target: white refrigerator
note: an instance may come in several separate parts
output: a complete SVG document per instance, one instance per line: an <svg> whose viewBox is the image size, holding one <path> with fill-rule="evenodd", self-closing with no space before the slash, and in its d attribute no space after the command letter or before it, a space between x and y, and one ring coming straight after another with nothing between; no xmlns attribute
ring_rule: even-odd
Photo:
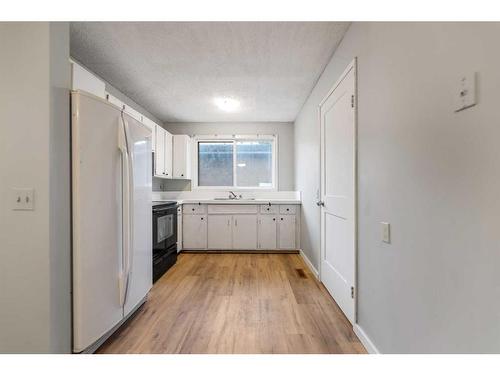
<svg viewBox="0 0 500 375"><path fill-rule="evenodd" d="M143 303L152 285L152 210L151 205L152 175L151 130L109 102L84 92L74 91L71 95L72 117L72 204L73 250L73 351L77 353L93 351Z"/></svg>

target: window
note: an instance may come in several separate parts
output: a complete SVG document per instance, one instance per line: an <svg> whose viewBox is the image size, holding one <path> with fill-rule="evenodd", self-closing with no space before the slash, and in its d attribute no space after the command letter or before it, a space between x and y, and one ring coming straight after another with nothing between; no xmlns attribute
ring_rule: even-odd
<svg viewBox="0 0 500 375"><path fill-rule="evenodd" d="M229 142L198 142L198 186L233 186L233 144Z"/></svg>
<svg viewBox="0 0 500 375"><path fill-rule="evenodd" d="M275 176L275 136L247 136L243 138L229 137L219 137L215 139L196 138L197 162L197 187L202 188L230 188L253 189L274 189L276 185Z"/></svg>

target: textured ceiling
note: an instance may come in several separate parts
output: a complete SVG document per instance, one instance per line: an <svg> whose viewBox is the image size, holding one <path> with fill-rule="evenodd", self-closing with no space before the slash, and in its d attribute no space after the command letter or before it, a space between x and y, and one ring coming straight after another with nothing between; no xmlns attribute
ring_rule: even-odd
<svg viewBox="0 0 500 375"><path fill-rule="evenodd" d="M79 22L71 24L71 54L74 58L165 122L276 121L294 121L301 107L350 24L335 22L167 22ZM241 108L233 113L224 113L213 104L213 98L227 95L241 101Z"/></svg>

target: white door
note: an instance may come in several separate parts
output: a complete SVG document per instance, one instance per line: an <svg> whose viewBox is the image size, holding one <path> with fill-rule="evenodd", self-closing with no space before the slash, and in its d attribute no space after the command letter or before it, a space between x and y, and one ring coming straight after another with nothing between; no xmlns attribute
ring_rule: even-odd
<svg viewBox="0 0 500 375"><path fill-rule="evenodd" d="M261 215L259 219L259 227L258 231L259 245L259 249L272 250L277 249L277 217L273 215Z"/></svg>
<svg viewBox="0 0 500 375"><path fill-rule="evenodd" d="M208 215L208 249L215 250L231 249L232 243L232 215Z"/></svg>
<svg viewBox="0 0 500 375"><path fill-rule="evenodd" d="M279 248L281 249L296 250L296 243L295 239L296 233L296 220L295 215L283 215L279 217L278 226L279 224Z"/></svg>
<svg viewBox="0 0 500 375"><path fill-rule="evenodd" d="M152 216L151 203L152 199L151 152L151 131L147 127L125 113L124 118L127 131L127 141L131 162L131 192L130 196L132 209L130 213L132 218L131 224L132 230L132 245L129 250L129 254L125 259L128 264L128 271L124 309L125 316L135 309L148 293L152 286Z"/></svg>
<svg viewBox="0 0 500 375"><path fill-rule="evenodd" d="M321 263L321 280L351 323L355 323L355 266L356 236L356 130L355 113L356 61L352 62L320 106L321 136L321 203Z"/></svg>
<svg viewBox="0 0 500 375"><path fill-rule="evenodd" d="M207 215L183 215L183 249L205 249L207 246Z"/></svg>
<svg viewBox="0 0 500 375"><path fill-rule="evenodd" d="M165 135L166 131L162 128L156 125L156 134L155 141L156 139L155 156L155 175L163 177L165 176L165 139L166 139Z"/></svg>
<svg viewBox="0 0 500 375"><path fill-rule="evenodd" d="M233 248L236 249L251 250L257 248L257 215L233 215Z"/></svg>
<svg viewBox="0 0 500 375"><path fill-rule="evenodd" d="M120 301L119 276L122 271L121 178L121 160L118 148L118 135L121 128L120 110L110 103L82 93L72 93L72 205L73 246L72 250L73 272L73 352L83 351L111 329L123 318L123 309Z"/></svg>
<svg viewBox="0 0 500 375"><path fill-rule="evenodd" d="M165 137L164 158L164 172L166 177L171 178L172 178L173 174L173 169L172 171L173 165L172 161L173 157L173 136L169 132L165 131Z"/></svg>

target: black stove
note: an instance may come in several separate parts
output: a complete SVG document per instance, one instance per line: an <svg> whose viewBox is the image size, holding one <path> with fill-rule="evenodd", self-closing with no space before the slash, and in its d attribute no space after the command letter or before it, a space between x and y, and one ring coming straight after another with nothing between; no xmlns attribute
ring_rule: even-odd
<svg viewBox="0 0 500 375"><path fill-rule="evenodd" d="M177 202L173 201L152 202L153 232L153 282L155 282L171 267L176 263L177 257Z"/></svg>

